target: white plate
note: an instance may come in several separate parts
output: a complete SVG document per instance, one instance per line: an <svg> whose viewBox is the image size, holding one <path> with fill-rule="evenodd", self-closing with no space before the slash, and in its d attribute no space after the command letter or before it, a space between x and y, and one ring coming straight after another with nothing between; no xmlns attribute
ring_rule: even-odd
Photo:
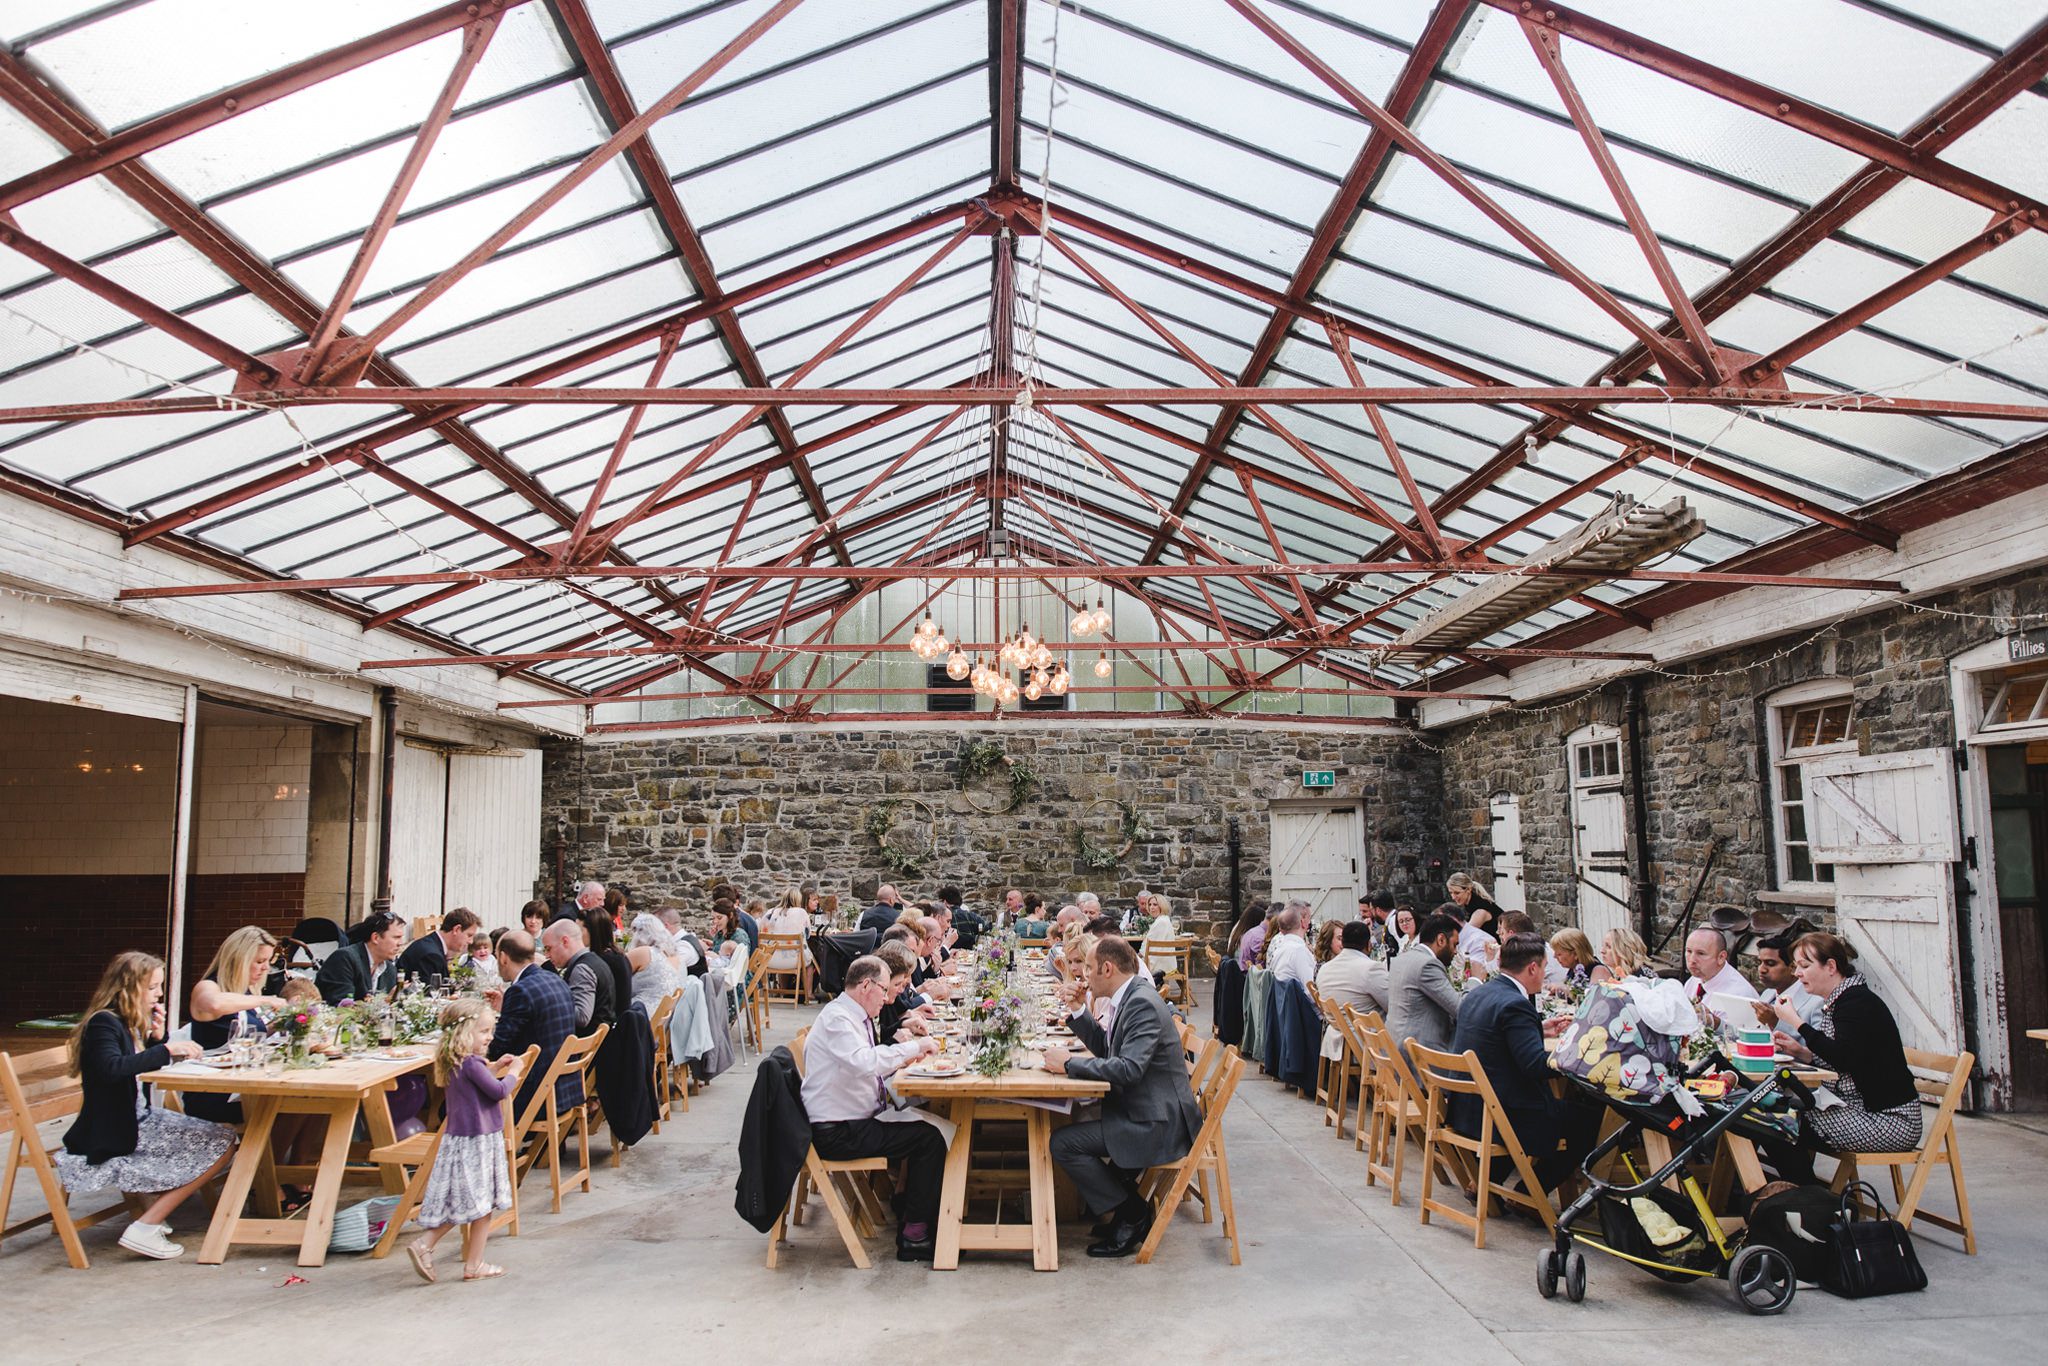
<svg viewBox="0 0 2048 1366"><path fill-rule="evenodd" d="M944 1069L938 1069L926 1064L917 1064L907 1069L909 1075L925 1078L944 1079L964 1075L967 1070L964 1066L956 1066Z"/></svg>

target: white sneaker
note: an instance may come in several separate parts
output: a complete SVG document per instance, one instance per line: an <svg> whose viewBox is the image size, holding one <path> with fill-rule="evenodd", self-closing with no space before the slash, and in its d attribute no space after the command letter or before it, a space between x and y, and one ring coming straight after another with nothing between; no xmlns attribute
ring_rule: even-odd
<svg viewBox="0 0 2048 1366"><path fill-rule="evenodd" d="M119 1241L120 1247L145 1257L162 1260L174 1259L182 1255L183 1247L169 1238L167 1225L133 1222L124 1232Z"/></svg>

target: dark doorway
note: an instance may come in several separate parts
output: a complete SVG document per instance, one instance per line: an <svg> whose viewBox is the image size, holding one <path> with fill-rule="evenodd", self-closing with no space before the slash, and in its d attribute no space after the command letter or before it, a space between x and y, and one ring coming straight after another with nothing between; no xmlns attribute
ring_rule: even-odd
<svg viewBox="0 0 2048 1366"><path fill-rule="evenodd" d="M2012 1065L2012 1104L2016 1110L2048 1111L2048 1047L2026 1036L2026 1029L2048 1027L2048 741L1992 748L1986 752L1997 891L2003 947L2003 970Z"/></svg>

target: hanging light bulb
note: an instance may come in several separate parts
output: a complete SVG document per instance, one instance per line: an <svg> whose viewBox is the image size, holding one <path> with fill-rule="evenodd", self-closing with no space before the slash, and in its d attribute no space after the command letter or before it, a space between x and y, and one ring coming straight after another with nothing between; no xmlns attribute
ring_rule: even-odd
<svg viewBox="0 0 2048 1366"><path fill-rule="evenodd" d="M1067 669L1063 665L1056 668L1049 677L1048 688L1055 696L1064 696L1071 685L1071 677Z"/></svg>
<svg viewBox="0 0 2048 1366"><path fill-rule="evenodd" d="M1097 660L1092 667L1094 675L1099 678L1109 678L1112 672L1112 665L1105 655L1099 655Z"/></svg>
<svg viewBox="0 0 2048 1366"><path fill-rule="evenodd" d="M971 667L969 660L963 653L956 650L950 656L947 663L946 670L948 677L956 682L968 677Z"/></svg>
<svg viewBox="0 0 2048 1366"><path fill-rule="evenodd" d="M1085 607L1074 616L1070 624L1070 632L1076 637L1085 637L1093 633L1095 629L1093 613Z"/></svg>
<svg viewBox="0 0 2048 1366"><path fill-rule="evenodd" d="M1021 691L1013 679L1004 676L1000 681L996 694L996 699L1000 705L1009 706L1013 705L1018 701Z"/></svg>
<svg viewBox="0 0 2048 1366"><path fill-rule="evenodd" d="M937 634L938 628L928 611L915 630L916 637L929 638Z"/></svg>
<svg viewBox="0 0 2048 1366"><path fill-rule="evenodd" d="M1021 630L1017 639L1017 645L1021 652L1029 652L1039 643L1027 625Z"/></svg>
<svg viewBox="0 0 2048 1366"><path fill-rule="evenodd" d="M1043 667L1033 668L1029 677L1029 683L1042 689L1049 684L1049 675Z"/></svg>
<svg viewBox="0 0 2048 1366"><path fill-rule="evenodd" d="M930 658L935 658L948 652L951 643L945 634L942 627L939 627L931 639L931 649Z"/></svg>
<svg viewBox="0 0 2048 1366"><path fill-rule="evenodd" d="M1036 669L1042 671L1050 667L1054 658L1052 650L1041 641L1032 651L1029 662Z"/></svg>
<svg viewBox="0 0 2048 1366"><path fill-rule="evenodd" d="M1045 690L1035 677L1022 689L1023 696L1033 702L1040 700Z"/></svg>
<svg viewBox="0 0 2048 1366"><path fill-rule="evenodd" d="M1098 601L1091 615L1092 631L1101 632L1108 630L1112 623L1110 615L1104 607L1102 599L1098 596Z"/></svg>

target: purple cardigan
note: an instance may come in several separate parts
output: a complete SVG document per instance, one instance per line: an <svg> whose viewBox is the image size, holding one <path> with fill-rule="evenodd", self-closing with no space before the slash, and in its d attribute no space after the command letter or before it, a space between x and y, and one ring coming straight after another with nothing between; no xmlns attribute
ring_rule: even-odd
<svg viewBox="0 0 2048 1366"><path fill-rule="evenodd" d="M503 1131L500 1103L509 1091L508 1083L492 1075L487 1063L476 1054L466 1057L447 1085L445 1099L447 1119L444 1134L448 1137L468 1137L494 1134Z"/></svg>

